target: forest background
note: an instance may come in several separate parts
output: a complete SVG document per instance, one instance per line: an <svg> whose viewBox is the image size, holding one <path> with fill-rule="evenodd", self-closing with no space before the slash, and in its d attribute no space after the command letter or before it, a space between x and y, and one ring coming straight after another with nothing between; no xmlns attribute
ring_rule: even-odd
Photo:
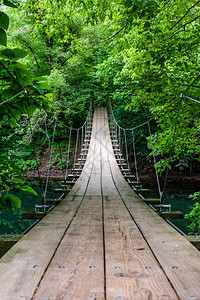
<svg viewBox="0 0 200 300"><path fill-rule="evenodd" d="M35 152L38 160L49 139L45 131L57 120L59 121L58 130L61 138L65 129L62 124L78 127L84 122L91 100L95 106L105 105L111 101L117 121L122 126L128 129L151 119L153 131L152 140L157 162L157 168L160 173L166 175L169 171L176 170L190 174L199 171L200 153L200 119L199 86L200 70L199 63L200 1L184 0L165 1L153 0L124 0L114 1L104 0L52 1L48 0L36 1L3 0L0 4L0 142L1 149L0 158L0 209L12 209L13 205L20 208L21 200L11 192L14 187L26 192L36 193L25 183L24 176L28 170L36 168ZM136 142L137 152L144 162L152 161L152 154L146 149L151 147L147 129L140 128L137 133ZM196 192L192 198L197 201L189 217L194 222L195 231L200 225L200 193ZM65 143L62 138L56 142L62 147L66 147Z"/></svg>

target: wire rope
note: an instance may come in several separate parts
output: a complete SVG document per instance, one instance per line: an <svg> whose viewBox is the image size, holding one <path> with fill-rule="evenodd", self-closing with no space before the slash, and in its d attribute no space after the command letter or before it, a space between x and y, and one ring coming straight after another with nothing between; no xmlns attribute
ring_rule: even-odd
<svg viewBox="0 0 200 300"><path fill-rule="evenodd" d="M30 118L28 118L28 122L30 127L31 135L31 137L30 142L33 143L33 148L35 156L37 169L39 181L41 193L41 198L42 196L42 188L43 190L42 185L41 176L40 172L38 159L36 151L35 142L34 144L32 140L33 136L33 133L34 135L31 123Z"/></svg>
<svg viewBox="0 0 200 300"><path fill-rule="evenodd" d="M75 166L77 155L78 146L79 134L80 129L77 130L76 143L75 150L74 161L73 166L75 169Z"/></svg>
<svg viewBox="0 0 200 300"><path fill-rule="evenodd" d="M154 162L154 166L156 174L156 178L158 187L158 191L159 191L160 198L162 198L162 194L160 186L160 182L159 180L158 173L156 165L156 161L154 149L153 145L152 136L150 125L150 122L148 122L148 127L150 138L152 150L153 158Z"/></svg>
<svg viewBox="0 0 200 300"><path fill-rule="evenodd" d="M193 98L187 96L183 94L182 95L181 93L180 98L186 98L198 103L200 103L200 101Z"/></svg>
<svg viewBox="0 0 200 300"><path fill-rule="evenodd" d="M126 155L126 159L128 168L129 170L129 165L130 167L129 162L128 148L127 141L126 130L123 130L124 134L125 147Z"/></svg>
<svg viewBox="0 0 200 300"><path fill-rule="evenodd" d="M68 175L68 168L70 152L71 141L72 129L70 129L69 138L68 143L68 147L67 158L66 163L65 178L65 182Z"/></svg>
<svg viewBox="0 0 200 300"><path fill-rule="evenodd" d="M132 130L132 134L133 148L134 155L135 169L136 176L137 184L139 183L139 178L138 174L137 161L136 150L135 143L134 130Z"/></svg>
<svg viewBox="0 0 200 300"><path fill-rule="evenodd" d="M51 144L50 151L49 162L48 166L47 175L46 181L45 188L43 196L43 198L44 212L46 209L46 198L48 187L49 178L50 174L51 163L52 159L53 145L55 136L56 128L56 124L57 122L55 121L53 130L53 134Z"/></svg>
<svg viewBox="0 0 200 300"><path fill-rule="evenodd" d="M5 104L11 100L15 98L21 94L24 93L28 93L26 92L28 91L24 90L20 92L8 99L0 103L0 106Z"/></svg>

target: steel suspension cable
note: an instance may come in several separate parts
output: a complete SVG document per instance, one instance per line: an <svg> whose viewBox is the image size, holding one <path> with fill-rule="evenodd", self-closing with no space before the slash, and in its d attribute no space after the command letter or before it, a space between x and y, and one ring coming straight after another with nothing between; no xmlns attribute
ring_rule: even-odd
<svg viewBox="0 0 200 300"><path fill-rule="evenodd" d="M39 181L41 193L41 198L42 196L42 188L43 190L42 185L41 175L40 173L39 164L37 155L36 150L35 144L33 142L33 148L35 156L37 169ZM30 127L31 135L31 140L30 140L32 143L33 133L34 135L31 123L30 118L28 118L28 122Z"/></svg>
<svg viewBox="0 0 200 300"><path fill-rule="evenodd" d="M180 97L182 98L186 98L195 102L200 103L200 101L187 96L183 94L181 94Z"/></svg>
<svg viewBox="0 0 200 300"><path fill-rule="evenodd" d="M153 157L154 163L154 167L155 169L157 182L159 194L160 196L160 198L162 198L162 194L160 186L160 182L159 180L158 173L156 165L156 161L154 149L153 145L152 136L150 125L150 122L148 122L148 127L150 138L152 150Z"/></svg>
<svg viewBox="0 0 200 300"><path fill-rule="evenodd" d="M132 134L133 148L134 155L135 169L136 175L137 185L139 182L139 178L138 174L137 161L136 151L135 142L134 132L132 129Z"/></svg>
<svg viewBox="0 0 200 300"><path fill-rule="evenodd" d="M124 134L125 148L126 153L126 157L128 169L129 169L130 165L129 166L129 161L128 148L127 141L126 130L123 130Z"/></svg>
<svg viewBox="0 0 200 300"><path fill-rule="evenodd" d="M75 166L77 155L78 146L79 134L79 130L80 132L79 128L77 131L76 142L75 152L74 159L73 167L75 168Z"/></svg>
<svg viewBox="0 0 200 300"><path fill-rule="evenodd" d="M72 129L70 128L69 138L68 143L68 148L67 159L66 163L65 178L65 182L68 175L68 165L69 161L70 151L71 139Z"/></svg>
<svg viewBox="0 0 200 300"><path fill-rule="evenodd" d="M13 96L6 100L0 103L0 106L5 104L11 100L15 98L21 94L23 93L27 93L27 91L23 90L22 91Z"/></svg>
<svg viewBox="0 0 200 300"><path fill-rule="evenodd" d="M43 193L43 198L44 212L46 209L46 198L48 187L49 178L50 174L51 163L52 159L53 145L55 136L56 128L56 124L57 122L55 121L53 130L53 134L51 144L50 151L49 162L48 166L47 175L46 181L44 195Z"/></svg>
<svg viewBox="0 0 200 300"><path fill-rule="evenodd" d="M60 145L59 143L59 147L60 159L62 167L63 178L65 181L65 177L64 168L65 166L63 164L63 159L62 150Z"/></svg>

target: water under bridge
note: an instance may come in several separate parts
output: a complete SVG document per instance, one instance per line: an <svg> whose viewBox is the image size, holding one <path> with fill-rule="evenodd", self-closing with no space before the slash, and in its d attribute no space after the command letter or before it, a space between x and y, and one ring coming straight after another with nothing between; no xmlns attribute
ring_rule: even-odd
<svg viewBox="0 0 200 300"><path fill-rule="evenodd" d="M66 197L0 259L0 300L15 300L38 299L42 300L83 299L141 300L152 299L181 299L200 300L200 252L175 230L170 226L137 195L124 179L115 158L110 136L107 112L105 108L97 108L94 113L91 138L86 161L81 174L74 186Z"/></svg>

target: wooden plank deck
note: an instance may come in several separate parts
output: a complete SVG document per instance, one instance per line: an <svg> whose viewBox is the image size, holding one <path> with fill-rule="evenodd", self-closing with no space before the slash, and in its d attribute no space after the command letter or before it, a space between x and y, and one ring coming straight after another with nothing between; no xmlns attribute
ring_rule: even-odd
<svg viewBox="0 0 200 300"><path fill-rule="evenodd" d="M138 197L123 178L116 162L109 133L106 109L100 108L95 110L92 128L91 141L86 162L81 175L68 195L55 209L46 216L25 236L8 251L0 261L0 300L25 300L29 299L40 300L51 300L55 299L77 300L81 299L100 300L106 299L111 300L183 299L200 300L200 252L196 249L183 237L170 226Z"/></svg>

